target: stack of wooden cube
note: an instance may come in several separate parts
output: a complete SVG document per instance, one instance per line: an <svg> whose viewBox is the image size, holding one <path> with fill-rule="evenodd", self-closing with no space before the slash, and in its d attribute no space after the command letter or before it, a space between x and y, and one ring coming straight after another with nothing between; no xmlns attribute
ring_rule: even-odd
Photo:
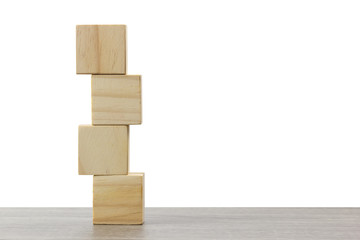
<svg viewBox="0 0 360 240"><path fill-rule="evenodd" d="M93 175L93 224L142 224L144 217L144 173L129 173L129 125L141 124L142 119L141 96L141 75L126 75L126 25L78 25L76 29L76 64L77 74L91 74L92 121L92 125L79 125L79 140L78 159L79 175Z"/></svg>

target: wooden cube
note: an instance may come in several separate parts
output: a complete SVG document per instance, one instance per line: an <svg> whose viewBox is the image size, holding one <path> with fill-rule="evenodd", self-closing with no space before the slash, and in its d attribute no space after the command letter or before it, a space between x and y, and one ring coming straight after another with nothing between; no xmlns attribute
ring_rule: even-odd
<svg viewBox="0 0 360 240"><path fill-rule="evenodd" d="M141 124L142 119L141 98L141 76L137 75L92 75L91 88L92 86L92 125L115 125L122 124L124 125Z"/></svg>
<svg viewBox="0 0 360 240"><path fill-rule="evenodd" d="M126 25L76 25L76 70L77 74L126 74Z"/></svg>
<svg viewBox="0 0 360 240"><path fill-rule="evenodd" d="M144 221L144 173L129 173L129 175L96 176L93 179L93 224L142 224Z"/></svg>
<svg viewBox="0 0 360 240"><path fill-rule="evenodd" d="M100 175L123 174L128 174L128 157L129 133L128 126L90 126L80 125L79 130L78 164L79 175Z"/></svg>

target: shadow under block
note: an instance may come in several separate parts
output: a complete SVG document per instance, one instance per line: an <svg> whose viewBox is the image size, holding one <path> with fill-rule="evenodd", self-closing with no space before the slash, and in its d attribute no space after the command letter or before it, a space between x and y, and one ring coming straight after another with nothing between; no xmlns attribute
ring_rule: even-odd
<svg viewBox="0 0 360 240"><path fill-rule="evenodd" d="M141 93L141 75L92 75L91 85L92 105L92 125L126 125L141 124L142 120Z"/></svg>
<svg viewBox="0 0 360 240"><path fill-rule="evenodd" d="M98 126L82 125L79 126L78 166L79 175L100 175L123 174L128 174L128 161L129 139L129 126Z"/></svg>
<svg viewBox="0 0 360 240"><path fill-rule="evenodd" d="M77 74L126 74L126 25L76 25L76 70Z"/></svg>
<svg viewBox="0 0 360 240"><path fill-rule="evenodd" d="M144 173L129 173L129 175L96 176L93 177L93 224L142 224L144 221Z"/></svg>

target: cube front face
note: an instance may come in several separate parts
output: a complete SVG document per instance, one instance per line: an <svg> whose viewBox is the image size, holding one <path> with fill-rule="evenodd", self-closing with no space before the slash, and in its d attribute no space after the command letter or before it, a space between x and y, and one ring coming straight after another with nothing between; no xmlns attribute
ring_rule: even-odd
<svg viewBox="0 0 360 240"><path fill-rule="evenodd" d="M128 126L84 126L79 126L78 166L79 171L79 175L97 175L120 174L128 174L128 162L129 140L129 131Z"/></svg>
<svg viewBox="0 0 360 240"><path fill-rule="evenodd" d="M142 224L144 221L144 173L129 173L129 175L96 176L93 179L93 224Z"/></svg>
<svg viewBox="0 0 360 240"><path fill-rule="evenodd" d="M76 25L76 68L77 74L126 74L126 25Z"/></svg>
<svg viewBox="0 0 360 240"><path fill-rule="evenodd" d="M142 120L141 93L141 75L92 75L91 85L92 93L92 125L124 125L141 124Z"/></svg>

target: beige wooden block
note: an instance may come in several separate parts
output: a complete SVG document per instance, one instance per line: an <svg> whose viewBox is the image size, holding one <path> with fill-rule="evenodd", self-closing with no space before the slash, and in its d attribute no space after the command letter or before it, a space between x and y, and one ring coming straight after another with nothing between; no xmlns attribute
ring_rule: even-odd
<svg viewBox="0 0 360 240"><path fill-rule="evenodd" d="M142 224L144 221L144 173L129 173L129 175L96 176L93 179L93 224Z"/></svg>
<svg viewBox="0 0 360 240"><path fill-rule="evenodd" d="M141 124L142 120L141 97L141 76L137 75L92 75L91 88L92 86L92 125L124 125Z"/></svg>
<svg viewBox="0 0 360 240"><path fill-rule="evenodd" d="M126 25L76 25L76 70L77 74L126 74Z"/></svg>
<svg viewBox="0 0 360 240"><path fill-rule="evenodd" d="M123 174L128 174L128 160L129 128L128 126L95 126L81 125L79 128L79 132L78 161L79 175L100 175Z"/></svg>

